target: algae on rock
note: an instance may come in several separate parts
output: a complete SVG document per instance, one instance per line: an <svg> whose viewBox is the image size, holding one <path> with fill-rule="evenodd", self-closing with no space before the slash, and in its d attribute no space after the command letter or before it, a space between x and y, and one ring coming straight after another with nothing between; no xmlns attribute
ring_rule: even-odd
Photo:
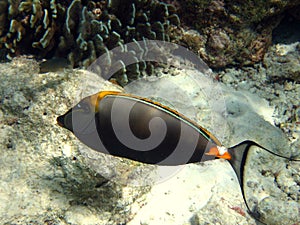
<svg viewBox="0 0 300 225"><path fill-rule="evenodd" d="M280 22L284 15L293 16L293 9L299 8L300 0L287 0L275 1L271 0L239 1L215 0L194 0L184 1L178 0L178 13L183 23L190 28L195 29L200 33L200 43L188 45L188 47L193 48L211 68L221 68L230 65L251 65L262 60L268 48L272 42L272 31ZM191 36L187 33L183 32L182 39L182 44L190 43Z"/></svg>

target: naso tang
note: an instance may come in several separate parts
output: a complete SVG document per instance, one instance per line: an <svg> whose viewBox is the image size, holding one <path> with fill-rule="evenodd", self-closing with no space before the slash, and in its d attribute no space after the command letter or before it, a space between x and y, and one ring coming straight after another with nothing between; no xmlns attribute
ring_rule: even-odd
<svg viewBox="0 0 300 225"><path fill-rule="evenodd" d="M244 175L244 166L247 160L247 155L251 146L257 146L271 154L291 160L297 160L289 157L279 155L252 141L247 140L235 146L229 148L225 148L216 137L207 130L173 109L149 99L124 93L112 91L103 91L85 98L63 115L58 117L57 121L59 125L71 131L82 142L91 148L97 151L149 164L168 165L168 166L199 162L216 158L222 158L228 160L235 172L239 181L244 199L249 210L245 197L243 185L245 184Z"/></svg>
<svg viewBox="0 0 300 225"><path fill-rule="evenodd" d="M82 100L73 108L64 115L57 118L58 124L73 132L83 143L95 150L113 155L127 158L141 162L146 163L162 165L180 165L188 163L199 162L204 158L212 159L216 157L230 159L231 157L229 153L211 133L205 129L176 111L152 100L118 92L104 91L88 97Z"/></svg>

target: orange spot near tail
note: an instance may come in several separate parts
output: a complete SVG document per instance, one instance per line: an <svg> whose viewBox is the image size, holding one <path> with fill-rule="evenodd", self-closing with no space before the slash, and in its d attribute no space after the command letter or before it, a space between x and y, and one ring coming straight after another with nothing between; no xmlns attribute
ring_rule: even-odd
<svg viewBox="0 0 300 225"><path fill-rule="evenodd" d="M210 148L209 152L205 153L207 155L212 155L216 157L221 158L228 160L232 159L231 158L231 155L227 152L225 152L222 156L220 153L218 148L216 147L218 146L214 146Z"/></svg>
<svg viewBox="0 0 300 225"><path fill-rule="evenodd" d="M226 151L223 155L219 155L216 157L221 158L228 160L232 159L231 158L231 155L227 152Z"/></svg>

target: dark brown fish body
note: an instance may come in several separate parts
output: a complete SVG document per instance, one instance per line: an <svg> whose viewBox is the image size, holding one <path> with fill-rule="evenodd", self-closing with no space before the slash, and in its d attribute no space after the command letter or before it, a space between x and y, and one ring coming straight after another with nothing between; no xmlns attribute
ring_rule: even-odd
<svg viewBox="0 0 300 225"><path fill-rule="evenodd" d="M79 104L81 108L76 108L76 106L65 115L58 118L58 123L64 127L72 131L80 140L91 148L100 152L131 159L139 162L162 165L180 165L188 163L198 162L216 157L204 155L211 147L220 145L219 141L206 130L187 119L183 120L181 115L174 111L160 105L155 105L150 101L144 99L134 98L128 95L106 93L105 97L99 96L91 96L84 99ZM83 107L85 112L81 111Z"/></svg>

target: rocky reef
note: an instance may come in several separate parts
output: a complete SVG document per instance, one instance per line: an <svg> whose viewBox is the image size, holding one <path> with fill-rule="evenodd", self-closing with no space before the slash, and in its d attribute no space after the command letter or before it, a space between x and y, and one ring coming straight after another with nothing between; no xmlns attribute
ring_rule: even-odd
<svg viewBox="0 0 300 225"><path fill-rule="evenodd" d="M78 141L71 133L57 125L56 118L65 112L83 97L102 90L121 90L142 96L155 92L156 101L169 105L212 132L228 148L248 138L276 152L299 157L300 141L300 69L299 64L300 54L299 32L292 36L289 32L298 31L299 11L300 0L233 1L221 0L165 0L161 2L154 0L111 1L67 0L0 0L0 60L8 57L12 61L0 63L0 224L146 224L150 225L163 224L259 224L249 213L244 201L238 181L228 162L222 159L187 165L163 176L157 182L152 182L149 173L158 171L158 167L95 152ZM182 44L200 55L211 67L220 68L230 65L241 65L241 68L229 68L211 73L213 85L200 77L197 71L178 68L154 68L155 75L134 81L122 88L89 71L70 67L86 67L102 54L117 46L121 48L128 42L144 41L144 39L166 40ZM258 148L251 148L251 159L247 166L247 192L250 208L256 217L267 224L299 224L300 200L300 167L299 163L266 154ZM138 63L121 71L123 81L137 78L141 70L151 72L151 64ZM22 54L29 54L39 58L55 58L42 65L45 71L40 70L40 62ZM57 71L54 64L65 69ZM296 21L295 28L291 27L291 21ZM222 101L215 101L221 93ZM137 57L137 52L132 52L132 57Z"/></svg>
<svg viewBox="0 0 300 225"><path fill-rule="evenodd" d="M76 144L68 141L67 133L60 135L61 128L56 125L56 117L52 109L60 109L62 114L66 109L66 105L71 105L78 90L82 85L82 78L86 72L75 70L61 71L57 73L39 73L38 62L23 57L14 59L10 63L1 63L0 114L0 126L1 164L0 197L1 201L0 214L0 224L119 224L132 219L131 203L136 202L136 209L142 201L141 197L149 190L148 186L143 188L118 185L89 169L83 162L84 158L80 156L79 149ZM91 91L97 90L101 86L106 89L115 90L119 89L110 82L101 80L93 80L87 88ZM102 163L99 157L97 162L104 165L108 162L117 162L112 158L107 158L102 153ZM122 201L123 196L128 196L127 201ZM130 171L128 165L122 168ZM54 93L61 93L60 97ZM51 104L48 108L45 104ZM71 96L66 93L70 91Z"/></svg>
<svg viewBox="0 0 300 225"><path fill-rule="evenodd" d="M284 0L276 1L270 0L264 1L260 0L252 1L238 1L216 0L193 0L185 1L179 0L175 1L165 1L174 3L177 7L180 18L185 27L185 30L180 41L183 45L187 46L197 52L206 63L212 68L221 68L230 65L251 65L262 60L268 48L272 42L272 35L273 31L284 17L291 21L295 20L299 22L299 14L300 0Z"/></svg>

